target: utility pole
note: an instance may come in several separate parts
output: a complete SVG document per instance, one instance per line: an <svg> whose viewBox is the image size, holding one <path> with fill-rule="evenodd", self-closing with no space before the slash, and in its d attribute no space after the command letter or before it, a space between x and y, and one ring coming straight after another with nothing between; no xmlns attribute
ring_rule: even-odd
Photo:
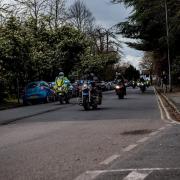
<svg viewBox="0 0 180 180"><path fill-rule="evenodd" d="M167 0L164 0L165 6L166 21L166 28L167 42L167 48L168 62L169 77L169 89L170 93L172 90L172 86L171 71L171 67L170 54L170 50L169 35L169 28L168 15Z"/></svg>

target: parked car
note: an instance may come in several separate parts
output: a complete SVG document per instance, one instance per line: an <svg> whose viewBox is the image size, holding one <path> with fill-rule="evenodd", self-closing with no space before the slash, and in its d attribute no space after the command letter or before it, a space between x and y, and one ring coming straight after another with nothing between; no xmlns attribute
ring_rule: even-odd
<svg viewBox="0 0 180 180"><path fill-rule="evenodd" d="M45 102L55 101L55 91L52 89L50 87L48 83L44 81L34 81L36 82L32 82L28 84L25 88L24 94L23 97L23 104L26 105L30 103L32 104L36 102L36 103L39 102L43 102L47 103Z"/></svg>
<svg viewBox="0 0 180 180"><path fill-rule="evenodd" d="M48 82L50 88L53 89L54 89L55 85L55 82Z"/></svg>

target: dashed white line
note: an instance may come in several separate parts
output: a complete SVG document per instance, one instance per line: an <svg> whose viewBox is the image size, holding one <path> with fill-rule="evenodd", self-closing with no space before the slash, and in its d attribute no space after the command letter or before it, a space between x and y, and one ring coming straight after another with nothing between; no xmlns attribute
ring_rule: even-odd
<svg viewBox="0 0 180 180"><path fill-rule="evenodd" d="M93 180L94 179L102 173L102 171L86 171L86 172L80 175L76 178L73 180Z"/></svg>
<svg viewBox="0 0 180 180"><path fill-rule="evenodd" d="M107 165L111 163L113 161L120 157L120 155L114 155L110 157L100 163L102 165Z"/></svg>
<svg viewBox="0 0 180 180"><path fill-rule="evenodd" d="M156 131L151 133L150 132L149 136L153 136L158 134L159 132L160 131Z"/></svg>
<svg viewBox="0 0 180 180"><path fill-rule="evenodd" d="M148 140L150 137L145 137L137 141L138 143L142 143Z"/></svg>
<svg viewBox="0 0 180 180"><path fill-rule="evenodd" d="M134 171L130 173L124 178L122 179L125 180L143 180L153 171L146 171L148 172L142 171L144 172L138 171Z"/></svg>
<svg viewBox="0 0 180 180"><path fill-rule="evenodd" d="M167 127L162 127L157 130L161 131L167 129L165 128Z"/></svg>
<svg viewBox="0 0 180 180"><path fill-rule="evenodd" d="M127 152L132 150L133 149L137 146L137 144L133 144L131 145L130 145L123 149L123 152Z"/></svg>

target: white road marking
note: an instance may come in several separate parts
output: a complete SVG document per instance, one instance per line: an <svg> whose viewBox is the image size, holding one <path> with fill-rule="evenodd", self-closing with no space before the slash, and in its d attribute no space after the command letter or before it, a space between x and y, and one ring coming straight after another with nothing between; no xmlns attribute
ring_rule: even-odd
<svg viewBox="0 0 180 180"><path fill-rule="evenodd" d="M178 122L172 118L171 118L170 114L167 109L164 105L164 103L162 101L161 97L160 97L155 89L154 87L154 91L156 95L158 101L160 105L159 107L161 112L161 109L163 109L163 112L164 110L166 116L168 120L169 121L166 121L166 117L164 120L161 116L161 119L165 121L166 123L177 124L175 125L180 125L180 122Z"/></svg>
<svg viewBox="0 0 180 180"><path fill-rule="evenodd" d="M172 121L172 119L167 109L164 105L162 101L162 100L158 94L157 95L157 96L162 107L168 120Z"/></svg>
<svg viewBox="0 0 180 180"><path fill-rule="evenodd" d="M91 171L87 171L76 178L73 180L92 180L96 178L98 176L102 174L110 173L123 172L134 171L143 173L143 171L147 172L148 170L149 172L156 171L163 171L176 170L180 170L180 167L176 167L178 168L149 168L135 169L131 168L133 169L124 169L108 170L99 170Z"/></svg>
<svg viewBox="0 0 180 180"><path fill-rule="evenodd" d="M172 127L172 124L168 124L165 126L169 127Z"/></svg>
<svg viewBox="0 0 180 180"><path fill-rule="evenodd" d="M158 134L160 132L156 131L151 133L150 132L149 136L153 136Z"/></svg>
<svg viewBox="0 0 180 180"><path fill-rule="evenodd" d="M93 180L94 179L102 173L101 171L86 171L86 172L80 175L76 178L74 179L77 180Z"/></svg>
<svg viewBox="0 0 180 180"><path fill-rule="evenodd" d="M154 87L153 86L154 90L155 93L156 97L156 98L160 112L162 121L163 120L165 120L165 118L161 104L160 104L158 95Z"/></svg>
<svg viewBox="0 0 180 180"><path fill-rule="evenodd" d="M139 171L140 172L136 171L131 172L130 174L127 174L129 175L122 179L125 180L143 180L153 171L146 171L148 172L142 171L143 172Z"/></svg>
<svg viewBox="0 0 180 180"><path fill-rule="evenodd" d="M120 155L114 155L110 157L100 163L102 165L107 165L111 163L113 161L120 157Z"/></svg>
<svg viewBox="0 0 180 180"><path fill-rule="evenodd" d="M157 130L161 131L167 129L164 127L162 127Z"/></svg>
<svg viewBox="0 0 180 180"><path fill-rule="evenodd" d="M137 144L133 144L131 145L130 145L123 149L123 152L127 152L132 150L133 149L137 146Z"/></svg>
<svg viewBox="0 0 180 180"><path fill-rule="evenodd" d="M138 143L142 143L148 140L150 137L145 137L137 141Z"/></svg>

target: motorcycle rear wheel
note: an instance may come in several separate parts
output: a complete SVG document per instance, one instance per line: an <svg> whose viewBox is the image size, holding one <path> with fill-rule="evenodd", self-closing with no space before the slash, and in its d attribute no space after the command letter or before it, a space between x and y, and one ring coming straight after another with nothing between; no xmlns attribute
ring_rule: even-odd
<svg viewBox="0 0 180 180"><path fill-rule="evenodd" d="M59 100L60 104L63 104L63 100L62 97L59 97Z"/></svg>
<svg viewBox="0 0 180 180"><path fill-rule="evenodd" d="M124 99L124 95L123 94L119 94L118 97L120 99Z"/></svg>

